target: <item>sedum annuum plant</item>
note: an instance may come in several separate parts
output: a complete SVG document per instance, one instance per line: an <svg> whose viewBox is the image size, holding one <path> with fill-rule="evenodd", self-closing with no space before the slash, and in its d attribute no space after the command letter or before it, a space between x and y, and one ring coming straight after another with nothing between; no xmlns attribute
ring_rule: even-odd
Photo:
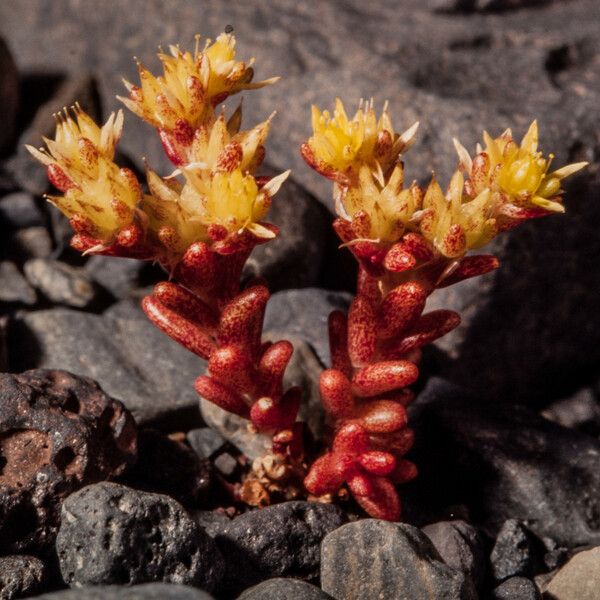
<svg viewBox="0 0 600 600"><path fill-rule="evenodd" d="M346 485L359 503L372 516L393 520L400 518L400 504L395 486L416 476L416 466L403 457L414 442L405 411L413 396L408 387L418 378L419 348L458 326L458 314L444 309L423 314L426 299L434 290L489 271L499 266L494 256L466 254L527 219L563 210L561 180L583 166L583 162L551 172L550 161L538 151L536 122L518 145L509 130L495 139L484 133L485 148L479 147L474 158L456 141L460 164L445 194L434 179L424 191L415 182L405 188L400 155L413 143L418 124L401 134L395 132L386 109L378 120L371 104L362 104L351 120L338 99L333 116L313 108L313 135L302 148L303 157L315 170L332 180L338 217L333 226L359 262L358 292L347 315L335 311L328 322L333 366L322 373L319 387L331 430L329 449L310 466L311 453L304 449L302 424L296 420L301 398L299 387L284 389L283 376L294 349L288 341L262 342L262 326L270 291L259 281L240 286L243 265L255 246L277 237L279 228L265 221L271 201L290 172L271 178L258 176L272 117L248 130L241 130L241 105L228 117L216 107L232 94L273 84L277 77L254 83L252 63L236 60L234 35L225 33L191 53L172 46L169 54L159 52L163 73L157 77L138 63L140 84L125 83L129 95L120 99L131 111L154 127L175 171L165 178L147 167L145 187L133 172L114 163L115 150L123 129L123 112L113 113L101 128L78 105L57 115L56 135L41 149L27 148L47 169L49 180L60 193L47 198L68 217L75 232L71 246L84 253L158 261L169 275L141 302L149 319L166 334L208 362L207 374L199 376L194 385L200 396L245 419L254 430L273 439L270 454L256 463L238 492L241 499L256 506L270 502L272 492L289 498L301 493L330 500Z"/></svg>

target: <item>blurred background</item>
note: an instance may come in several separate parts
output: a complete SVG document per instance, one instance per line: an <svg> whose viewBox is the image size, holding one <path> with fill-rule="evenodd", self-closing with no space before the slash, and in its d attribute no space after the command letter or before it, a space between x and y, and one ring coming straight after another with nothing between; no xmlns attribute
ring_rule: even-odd
<svg viewBox="0 0 600 600"><path fill-rule="evenodd" d="M323 349L325 313L335 304L346 302L353 287L353 263L329 233L331 186L302 163L298 148L310 133L310 106L330 107L337 95L350 107L371 96L379 110L386 99L397 131L421 121L416 144L406 157L407 177L427 181L432 171L445 183L456 165L452 136L472 151L484 128L496 135L509 126L519 139L533 118L539 119L542 149L556 154L556 165L587 159L591 165L570 184L566 198L567 214L531 223L497 241L493 249L504 263L498 272L435 294L432 304L462 311L464 324L429 353L427 366L493 400L515 400L540 407L582 392L593 404L599 393L600 335L600 205L598 178L600 143L600 11L597 0L522 0L268 1L104 0L25 0L0 3L0 195L3 239L0 294L6 325L4 367L13 370L38 366L69 368L96 377L114 396L143 395L156 387L189 409L196 403L190 383L199 364L165 341L122 349L121 365L110 362L110 330L129 340L132 329L146 327L116 301L134 297L159 275L149 267L96 257L84 262L67 249L68 227L39 197L46 189L44 172L23 150L23 143L35 143L53 131L51 113L78 100L91 113L103 118L120 106L114 95L124 93L121 77L137 82L134 55L155 72L158 68L157 47L175 43L193 50L195 33L214 39L227 26L234 27L240 59L256 57L256 79L281 75L279 83L245 96L244 124L247 128L277 111L268 142L266 164L280 171L291 167L293 180L274 208L273 220L285 229L281 240L251 261L250 271L268 276L275 290L304 289L287 295L270 311L277 327L289 327ZM121 146L122 162L142 169L142 158L164 175L172 171L151 128L128 112ZM176 353L179 368L190 372L176 378L162 348Z"/></svg>

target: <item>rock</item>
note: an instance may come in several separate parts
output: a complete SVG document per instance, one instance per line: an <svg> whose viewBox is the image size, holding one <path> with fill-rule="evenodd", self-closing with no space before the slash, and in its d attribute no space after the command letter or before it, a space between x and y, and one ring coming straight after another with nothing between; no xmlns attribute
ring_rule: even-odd
<svg viewBox="0 0 600 600"><path fill-rule="evenodd" d="M255 247L243 270L246 277L262 277L266 279L272 292L289 288L299 288L317 285L321 270L326 241L330 225L331 217L329 213L323 206L292 179L288 178L275 199L269 212L268 221L280 227L281 233L273 242ZM267 175L274 175L281 172L267 167Z"/></svg>
<svg viewBox="0 0 600 600"><path fill-rule="evenodd" d="M164 280L164 273L149 263L135 259L118 258L106 256L94 255L85 263L85 269L93 280L109 291L115 298L122 299L128 298L141 288L156 282L160 279L161 273Z"/></svg>
<svg viewBox="0 0 600 600"><path fill-rule="evenodd" d="M45 223L45 216L35 201L32 195L26 192L15 192L0 198L0 221L5 228L10 229L15 229L38 226L43 226Z"/></svg>
<svg viewBox="0 0 600 600"><path fill-rule="evenodd" d="M289 578L275 578L263 582L245 591L236 600L332 600L330 596L317 587L306 582Z"/></svg>
<svg viewBox="0 0 600 600"><path fill-rule="evenodd" d="M527 523L527 527L539 537L551 537L559 544L569 546L600 543L600 442L590 436L556 425L525 407L507 403L503 405L484 403L464 390L439 379L430 380L410 410L410 421L416 432L416 442L412 457L419 466L420 476L404 489L406 516L415 508L417 514L438 511L449 505L464 503L478 519L497 531L506 519L514 518Z"/></svg>
<svg viewBox="0 0 600 600"><path fill-rule="evenodd" d="M314 436L318 439L322 433L325 419L319 393L318 382L322 367L312 348L303 338L278 331L269 330L264 333L263 338L273 341L281 339L288 339L294 346L294 353L288 365L284 378L284 387L300 386L303 391L303 400L299 413L299 419L304 421ZM199 404L204 421L224 438L235 446L245 455L252 460L263 456L271 446L272 442L268 435L259 435L250 428L248 421L224 410L203 398Z"/></svg>
<svg viewBox="0 0 600 600"><path fill-rule="evenodd" d="M192 510L190 515L200 527L206 531L213 538L226 528L231 521L231 520L224 512L209 510Z"/></svg>
<svg viewBox="0 0 600 600"><path fill-rule="evenodd" d="M428 525L422 529L434 546L446 564L462 571L471 578L476 587L480 588L485 577L486 563L484 540L481 534L475 527L464 521L457 520L453 521L444 521Z"/></svg>
<svg viewBox="0 0 600 600"><path fill-rule="evenodd" d="M223 453L214 459L213 463L215 467L223 476L227 478L231 478L235 475L238 470L239 465L237 461L231 454L227 453Z"/></svg>
<svg viewBox="0 0 600 600"><path fill-rule="evenodd" d="M20 304L28 306L34 305L37 299L36 292L22 275L14 263L10 261L0 261L0 302L10 304Z"/></svg>
<svg viewBox="0 0 600 600"><path fill-rule="evenodd" d="M90 280L84 269L72 266L57 260L38 258L27 261L24 266L24 271L28 281L48 298L52 302L78 308L85 308L91 305L97 297L97 289Z"/></svg>
<svg viewBox="0 0 600 600"><path fill-rule="evenodd" d="M264 331L271 331L284 332L288 335L301 338L308 342L314 349L321 362L326 365L330 364L327 330L327 320L329 315L333 310L340 309L346 310L353 298L350 294L343 292L334 292L316 288L309 288L298 290L286 290L273 294L268 303L265 316Z"/></svg>
<svg viewBox="0 0 600 600"><path fill-rule="evenodd" d="M412 600L426 600L449 599L473 600L477 597L471 580L461 571L445 564L427 537L418 529L409 525L393 523L372 519L365 519L343 526L326 536L321 546L321 588L335 599L359 598L363 600L395 600L408 597Z"/></svg>
<svg viewBox="0 0 600 600"><path fill-rule="evenodd" d="M237 517L216 534L215 540L227 562L226 570L227 578L224 584L230 596L265 579L276 577L293 577L310 581L314 581L318 577L320 560L320 545L323 538L343 524L345 520L344 514L338 506L298 501L292 501L268 507L261 510L253 510Z"/></svg>
<svg viewBox="0 0 600 600"><path fill-rule="evenodd" d="M3 600L10 600L27 597L34 595L41 591L42 586L45 574L45 567L42 561L35 557L24 555L16 555L0 557L0 597Z"/></svg>
<svg viewBox="0 0 600 600"><path fill-rule="evenodd" d="M11 250L10 256L16 259L22 260L26 260L30 258L46 258L52 253L53 245L50 236L46 227L40 226L33 226L20 229L14 232L8 238L7 245Z"/></svg>
<svg viewBox="0 0 600 600"><path fill-rule="evenodd" d="M49 185L47 181L45 169L34 160L24 146L28 144L37 148L43 144L42 136L54 138L56 123L52 115L66 107L72 106L75 102L79 102L83 109L95 119L99 120L100 110L98 94L95 81L91 75L81 74L70 76L60 83L51 98L39 107L32 121L20 137L17 144L17 153L7 163L9 171L18 184L25 190L35 195L41 195L47 190Z"/></svg>
<svg viewBox="0 0 600 600"><path fill-rule="evenodd" d="M126 300L114 305L101 316L60 308L26 314L14 319L9 332L10 360L11 370L17 371L36 366L48 368L61 367L78 374L92 377L97 380L110 395L119 399L131 410L138 424L143 425L158 424L165 428L189 428L199 425L198 398L193 387L194 379L205 370L205 362L171 340L151 324L138 306Z"/></svg>
<svg viewBox="0 0 600 600"><path fill-rule="evenodd" d="M541 600L542 597L534 582L524 577L511 577L505 581L493 590L491 600Z"/></svg>
<svg viewBox="0 0 600 600"><path fill-rule="evenodd" d="M519 576L531 576L535 574L538 566L541 562L539 554L540 550L540 544L532 535L522 523L515 519L508 519L502 526L498 534L490 556L491 570L493 577L498 581L503 581L509 578Z"/></svg>
<svg viewBox="0 0 600 600"><path fill-rule="evenodd" d="M217 586L223 575L223 560L212 539L193 522L182 507L170 497L138 491L113 483L103 482L85 488L69 496L63 504L61 525L56 544L61 572L66 583L75 587L103 584L132 584L157 581L197 586L210 592Z"/></svg>
<svg viewBox="0 0 600 600"><path fill-rule="evenodd" d="M187 432L186 437L187 442L198 456L200 458L209 458L221 448L226 442L224 438L216 431L208 427L202 427L204 428L193 429Z"/></svg>
<svg viewBox="0 0 600 600"><path fill-rule="evenodd" d="M141 430L138 437L138 460L135 466L128 474L127 482L134 487L171 496L183 504L197 506L206 503L210 495L212 484L212 476L210 462L206 459L201 459L188 447L184 444L171 439L161 432L149 429Z"/></svg>
<svg viewBox="0 0 600 600"><path fill-rule="evenodd" d="M209 594L201 590L186 586L161 583L147 583L133 586L117 586L119 585L86 587L69 590L65 590L37 596L37 600L213 600Z"/></svg>
<svg viewBox="0 0 600 600"><path fill-rule="evenodd" d="M565 427L573 428L591 435L600 436L600 405L593 390L589 388L583 388L572 396L568 398L554 402L541 413L544 417Z"/></svg>
<svg viewBox="0 0 600 600"><path fill-rule="evenodd" d="M12 143L16 125L19 100L19 78L18 71L6 41L0 37L0 121L2 125L0 132L0 154L4 153Z"/></svg>
<svg viewBox="0 0 600 600"><path fill-rule="evenodd" d="M600 546L577 553L555 575L546 588L544 597L550 600L597 600L600 584Z"/></svg>
<svg viewBox="0 0 600 600"><path fill-rule="evenodd" d="M0 477L0 554L45 549L53 543L58 525L62 500L70 493L88 484L121 474L136 458L136 433L134 420L123 405L107 396L94 381L65 372L39 369L28 371L20 375L0 374L0 459L2 466Z"/></svg>

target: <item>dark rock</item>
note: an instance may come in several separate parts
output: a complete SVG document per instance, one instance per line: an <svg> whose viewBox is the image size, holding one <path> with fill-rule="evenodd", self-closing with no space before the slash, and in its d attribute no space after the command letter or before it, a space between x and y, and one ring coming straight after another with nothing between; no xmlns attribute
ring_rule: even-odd
<svg viewBox="0 0 600 600"><path fill-rule="evenodd" d="M72 266L57 260L38 258L27 261L24 266L24 271L28 281L42 293L46 298L55 303L80 308L85 308L92 304L97 296L97 289L90 280L84 269Z"/></svg>
<svg viewBox="0 0 600 600"><path fill-rule="evenodd" d="M26 192L15 192L5 196L0 199L0 222L4 228L16 229L37 226L43 226L45 222L44 214L35 201L32 195Z"/></svg>
<svg viewBox="0 0 600 600"><path fill-rule="evenodd" d="M46 258L52 253L53 245L47 229L42 226L33 226L20 229L14 232L8 238L7 247L11 249L10 256L16 259L25 260L32 258Z"/></svg>
<svg viewBox="0 0 600 600"><path fill-rule="evenodd" d="M3 600L10 600L27 597L36 594L41 591L45 575L45 567L42 561L35 557L22 555L0 557L0 597Z"/></svg>
<svg viewBox="0 0 600 600"><path fill-rule="evenodd" d="M148 491L167 494L184 504L198 505L206 502L210 494L212 478L210 464L207 459L201 459L186 445L170 438L158 431L145 429L140 432L138 438L138 460L135 466L128 474L127 482L132 485Z"/></svg>
<svg viewBox="0 0 600 600"><path fill-rule="evenodd" d="M567 562L571 555L571 553L569 549L565 547L556 547L547 552L544 556L544 565L548 571L552 571L560 567Z"/></svg>
<svg viewBox="0 0 600 600"><path fill-rule="evenodd" d="M58 525L62 500L70 493L90 483L121 474L136 457L136 433L134 420L123 405L107 396L94 381L61 371L49 371L40 369L26 372L20 375L0 374L0 461L2 468L0 475L0 553L15 552L46 548L53 543Z"/></svg>
<svg viewBox="0 0 600 600"><path fill-rule="evenodd" d="M406 524L399 524L371 519L364 519L344 526L327 535L323 541L321 551L321 588L335 599L358 598L365 600L395 600L399 598L409 598L413 600L434 600L440 598L449 599L474 600L477 596L470 578L461 571L445 564L428 538L418 529Z"/></svg>
<svg viewBox="0 0 600 600"><path fill-rule="evenodd" d="M557 423L565 427L573 428L591 435L600 436L600 405L592 389L586 388L580 390L571 397L557 401L548 406L541 414L548 419Z"/></svg>
<svg viewBox="0 0 600 600"><path fill-rule="evenodd" d="M332 600L330 596L317 587L306 582L289 578L275 578L263 582L243 592L238 598L238 600Z"/></svg>
<svg viewBox="0 0 600 600"><path fill-rule="evenodd" d="M294 501L271 506L261 510L253 510L235 518L216 535L215 540L227 562L226 570L227 578L224 584L229 594L234 594L265 579L276 577L293 577L310 581L314 581L318 577L320 560L320 545L323 538L344 523L345 519L342 509L333 505Z"/></svg>
<svg viewBox="0 0 600 600"><path fill-rule="evenodd" d="M290 288L299 288L317 285L321 269L326 240L330 225L331 215L323 206L292 179L288 178L274 200L269 213L268 221L280 227L281 233L272 243L256 246L244 268L244 275L250 277L264 277L269 284L269 288L273 291ZM280 172L269 168L267 174L274 175Z"/></svg>
<svg viewBox="0 0 600 600"><path fill-rule="evenodd" d="M12 143L16 124L19 99L19 78L18 71L8 46L5 40L0 37L0 122L2 126L0 130L0 154L3 154Z"/></svg>
<svg viewBox="0 0 600 600"><path fill-rule="evenodd" d="M454 521L444 521L428 525L422 529L432 543L446 564L456 569L461 570L471 578L477 588L481 587L486 573L485 564L486 560L484 544L484 540L481 534L475 527L464 521L456 520Z"/></svg>
<svg viewBox="0 0 600 600"><path fill-rule="evenodd" d="M63 504L61 525L57 538L57 552L64 581L73 586L104 584L131 584L160 581L200 587L210 592L217 586L223 574L223 560L212 539L191 520L181 505L168 496L137 491L118 484L103 482L85 488L69 496Z"/></svg>
<svg viewBox="0 0 600 600"><path fill-rule="evenodd" d="M42 136L54 138L56 124L52 114L60 111L65 107L71 107L76 101L95 119L99 120L100 112L99 100L95 80L89 75L82 74L68 77L60 84L51 98L39 107L32 121L20 137L17 146L17 153L8 162L8 168L13 177L23 189L35 195L42 195L48 188L46 170L34 160L24 146L28 144L39 148L43 143Z"/></svg>
<svg viewBox="0 0 600 600"><path fill-rule="evenodd" d="M224 438L216 431L208 427L204 427L188 431L186 435L186 440L199 458L209 458L221 448L226 442Z"/></svg>
<svg viewBox="0 0 600 600"><path fill-rule="evenodd" d="M411 423L417 432L413 458L420 467L420 475L414 483L405 487L406 515L414 508L416 517L429 509L433 512L451 504L467 503L476 521L483 521L497 530L506 519L515 518L524 522L537 535L551 537L559 544L570 546L600 542L600 442L590 436L556 425L525 407L511 404L497 405L483 403L462 389L439 379L431 379L411 409Z"/></svg>
<svg viewBox="0 0 600 600"><path fill-rule="evenodd" d="M35 290L29 284L20 272L14 263L7 261L0 261L0 302L10 304L20 304L30 306L36 303L37 298Z"/></svg>
<svg viewBox="0 0 600 600"><path fill-rule="evenodd" d="M120 398L132 412L139 425L158 424L165 427L191 428L201 423L198 413L198 397L193 388L194 379L205 370L205 362L171 340L151 324L137 305L124 301L113 306L101 316L65 309L44 310L23 315L13 321L9 334L11 370L17 371L36 366L50 368L61 367L78 374L94 377L113 397Z"/></svg>
<svg viewBox="0 0 600 600"><path fill-rule="evenodd" d="M533 581L524 577L511 577L493 590L491 600L541 600L542 596Z"/></svg>
<svg viewBox="0 0 600 600"><path fill-rule="evenodd" d="M201 590L186 586L161 583L148 583L132 586L121 586L117 585L84 587L70 590L65 590L37 596L38 600L212 600L212 596Z"/></svg>
<svg viewBox="0 0 600 600"><path fill-rule="evenodd" d="M540 544L521 522L514 519L508 519L502 526L498 534L490 556L491 570L493 577L498 581L503 581L511 577L522 576L531 576L535 573L540 562L539 551Z"/></svg>
<svg viewBox="0 0 600 600"><path fill-rule="evenodd" d="M223 512L210 510L195 510L190 512L190 515L200 527L206 531L213 538L224 530L232 520Z"/></svg>
<svg viewBox="0 0 600 600"><path fill-rule="evenodd" d="M231 454L227 453L223 453L214 459L213 463L215 467L221 474L227 478L231 478L235 474L238 469L239 465L237 461Z"/></svg>
<svg viewBox="0 0 600 600"><path fill-rule="evenodd" d="M337 309L347 309L352 299L350 294L343 292L334 292L316 288L297 290L286 290L273 294L267 306L265 317L264 331L270 331L284 332L289 335L301 338L311 344L323 364L330 365L330 359L327 332L327 320L330 313Z"/></svg>
<svg viewBox="0 0 600 600"><path fill-rule="evenodd" d="M546 587L544 598L551 600L597 600L600 584L600 547L596 547L575 554L554 576Z"/></svg>

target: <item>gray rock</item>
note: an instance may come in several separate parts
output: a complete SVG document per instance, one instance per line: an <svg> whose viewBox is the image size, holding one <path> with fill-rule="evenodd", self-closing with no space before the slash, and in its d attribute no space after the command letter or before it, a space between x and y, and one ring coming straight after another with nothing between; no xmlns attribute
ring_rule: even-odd
<svg viewBox="0 0 600 600"><path fill-rule="evenodd" d="M538 551L539 545L524 525L515 519L508 519L502 526L498 534L490 556L491 569L493 577L500 582L512 577L521 576L531 576L537 571L536 566L541 562Z"/></svg>
<svg viewBox="0 0 600 600"><path fill-rule="evenodd" d="M237 599L240 600L332 600L330 596L317 587L306 582L294 579L286 578L275 578L263 582L243 592Z"/></svg>
<svg viewBox="0 0 600 600"><path fill-rule="evenodd" d="M472 525L462 520L444 521L428 525L422 529L434 546L446 564L456 569L461 570L470 577L478 589L483 584L486 568L486 561L483 535Z"/></svg>
<svg viewBox="0 0 600 600"><path fill-rule="evenodd" d="M533 581L524 577L512 577L505 581L493 590L491 600L541 600L542 597L537 587Z"/></svg>
<svg viewBox="0 0 600 600"><path fill-rule="evenodd" d="M0 153L5 152L12 142L16 124L19 101L19 78L18 71L6 41L0 37L0 121L2 125L0 132Z"/></svg>
<svg viewBox="0 0 600 600"><path fill-rule="evenodd" d="M14 232L8 239L8 247L12 249L11 256L25 260L31 258L46 258L52 253L53 245L50 235L46 227L40 226L33 226L20 229Z"/></svg>
<svg viewBox="0 0 600 600"><path fill-rule="evenodd" d="M591 388L583 388L572 396L555 402L544 409L542 416L565 427L574 428L589 434L598 436L600 433L600 404L594 392Z"/></svg>
<svg viewBox="0 0 600 600"><path fill-rule="evenodd" d="M411 506L419 513L454 504L464 503L491 527L498 529L506 519L516 518L524 522L539 537L551 537L559 544L569 546L600 543L600 442L592 437L557 425L522 406L510 404L500 405L486 404L464 390L439 379L431 379L411 409L411 425L416 429L416 442L413 456L420 469L420 475L412 486L405 486L406 516ZM578 482L568 486L564 482Z"/></svg>
<svg viewBox="0 0 600 600"><path fill-rule="evenodd" d="M38 600L213 600L212 596L201 590L186 586L161 583L148 583L131 586L121 586L117 585L85 587L69 590L65 590L37 596Z"/></svg>
<svg viewBox="0 0 600 600"><path fill-rule="evenodd" d="M215 540L227 562L226 570L227 578L224 584L229 594L234 594L265 579L276 577L292 577L312 581L318 577L320 560L320 545L323 538L343 524L346 518L338 506L296 501L271 506L261 510L253 510L234 519L216 534Z"/></svg>
<svg viewBox="0 0 600 600"><path fill-rule="evenodd" d="M193 429L187 432L186 437L187 442L198 456L200 458L209 458L223 446L226 442L224 438L216 431L208 427L203 427L201 428Z"/></svg>
<svg viewBox="0 0 600 600"><path fill-rule="evenodd" d="M550 600L597 600L600 584L600 546L577 553L553 577L546 588L544 597Z"/></svg>
<svg viewBox="0 0 600 600"><path fill-rule="evenodd" d="M280 227L281 233L272 243L256 246L244 268L244 275L250 277L264 277L272 291L290 288L299 288L316 285L320 274L331 215L323 206L292 179L288 179L274 199L267 220ZM267 167L267 175L274 175L280 172Z"/></svg>
<svg viewBox="0 0 600 600"><path fill-rule="evenodd" d="M68 584L77 587L98 584L132 584L159 581L200 587L210 592L217 586L223 575L223 560L212 539L193 522L182 507L171 497L137 491L115 483L100 483L85 488L67 498L63 504L61 525L57 538L57 552L63 577Z"/></svg>
<svg viewBox="0 0 600 600"><path fill-rule="evenodd" d="M55 303L80 308L85 308L91 305L97 297L97 289L83 268L74 267L57 260L38 258L27 261L24 266L24 272L29 282L41 292L46 298Z"/></svg>
<svg viewBox="0 0 600 600"><path fill-rule="evenodd" d="M10 261L0 261L0 302L10 304L15 303L30 306L35 304L37 299L36 292L29 284L18 269L15 264Z"/></svg>
<svg viewBox="0 0 600 600"><path fill-rule="evenodd" d="M151 269L148 263L135 259L118 258L98 255L94 255L85 263L85 270L90 274L91 278L113 294L113 296L119 299L124 299L130 296L141 287L152 283L152 279L145 276L146 272Z"/></svg>
<svg viewBox="0 0 600 600"><path fill-rule="evenodd" d="M472 581L462 571L446 565L428 538L418 529L406 524L399 524L371 519L364 519L344 526L326 536L321 546L321 588L335 599L359 598L363 600L395 600L408 597L412 600L427 600L450 599L473 600L477 597Z"/></svg>
<svg viewBox="0 0 600 600"><path fill-rule="evenodd" d="M216 457L213 462L214 466L221 474L227 478L231 478L237 471L239 466L238 462L231 454L227 453L223 453Z"/></svg>
<svg viewBox="0 0 600 600"><path fill-rule="evenodd" d="M26 192L15 192L5 196L0 199L0 221L4 227L9 227L14 229L44 225L45 221L44 214L35 201L32 195Z"/></svg>
<svg viewBox="0 0 600 600"><path fill-rule="evenodd" d="M203 529L213 538L226 528L231 521L231 520L224 512L209 510L191 510L190 515L202 529Z"/></svg>
<svg viewBox="0 0 600 600"><path fill-rule="evenodd" d="M45 573L45 567L42 561L35 557L24 555L16 555L0 557L0 598L3 600L11 600L26 597L37 594L41 589L44 581Z"/></svg>
<svg viewBox="0 0 600 600"><path fill-rule="evenodd" d="M69 309L50 309L22 315L13 321L9 335L10 361L11 368L18 371L35 366L50 368L61 368L96 379L110 395L122 400L131 411L139 425L160 424L167 426L187 428L200 424L198 412L198 398L193 387L194 379L205 370L205 362L171 340L151 324L140 309L130 302L124 301L113 306L102 315L87 314Z"/></svg>

